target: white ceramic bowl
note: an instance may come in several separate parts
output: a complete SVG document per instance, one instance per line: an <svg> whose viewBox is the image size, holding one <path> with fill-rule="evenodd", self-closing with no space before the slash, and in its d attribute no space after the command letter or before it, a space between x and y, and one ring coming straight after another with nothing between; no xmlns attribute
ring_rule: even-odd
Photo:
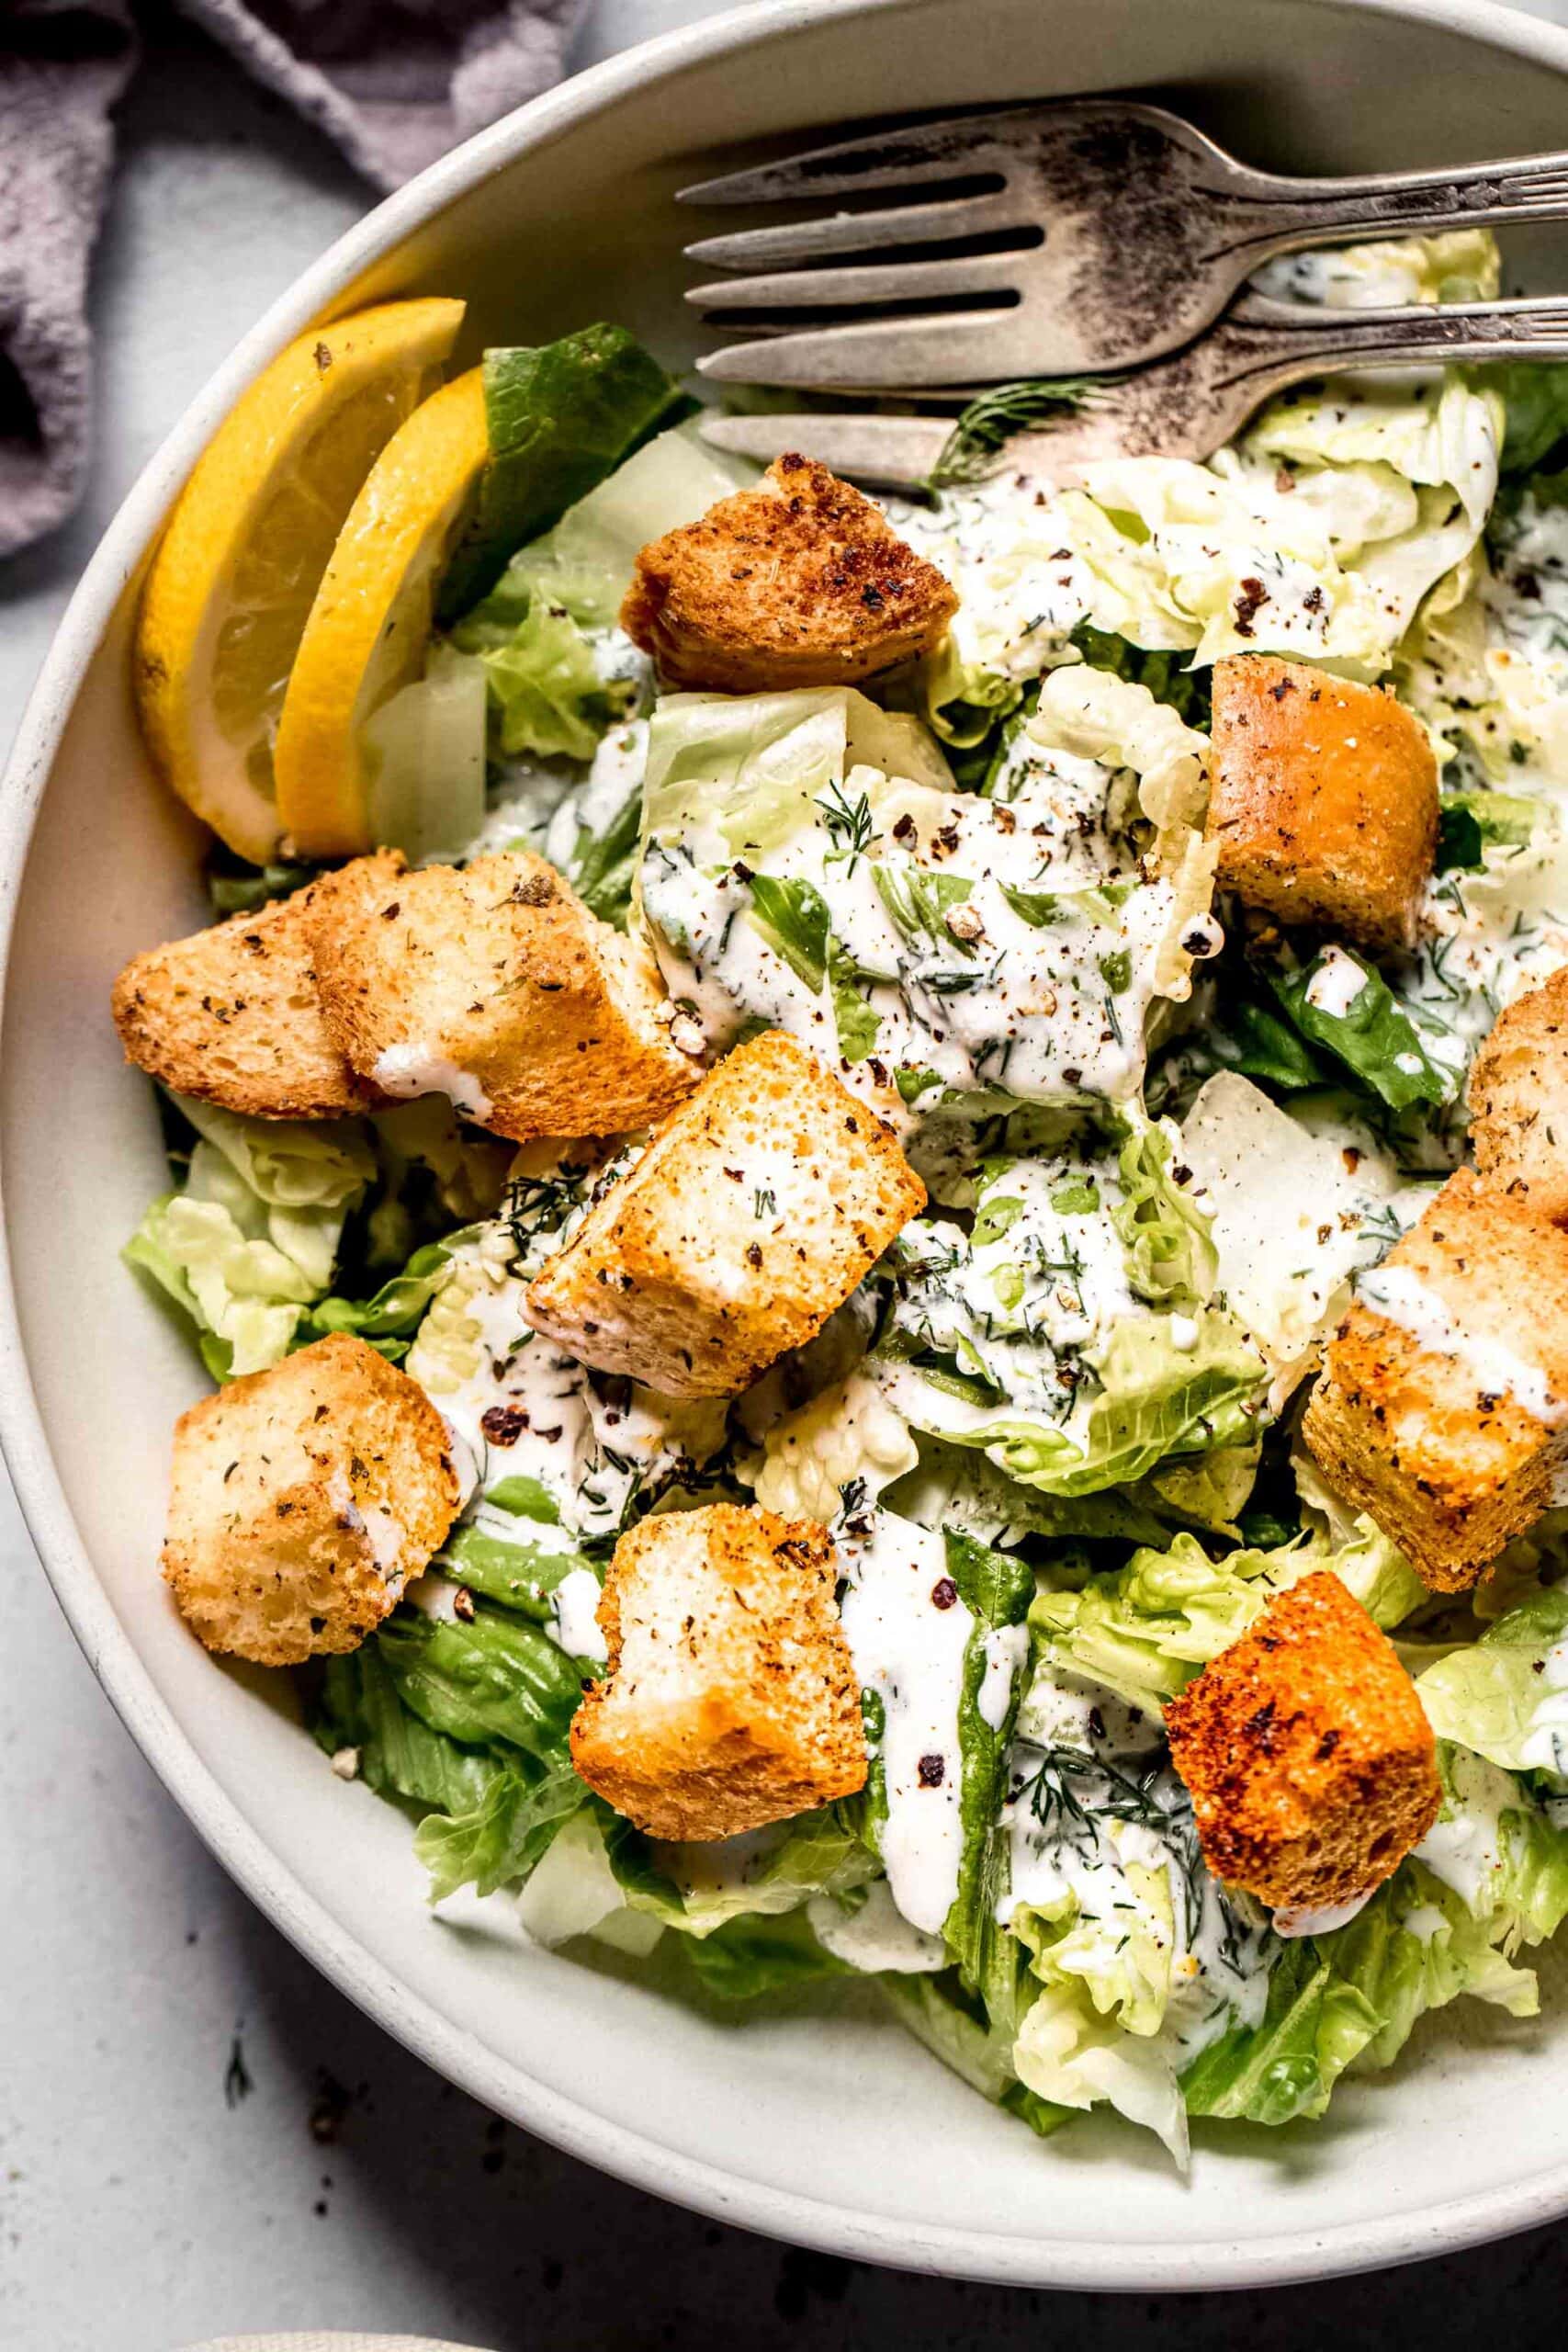
<svg viewBox="0 0 1568 2352"><path fill-rule="evenodd" d="M1568 34L1460 0L766 0L603 65L473 141L370 215L272 310L194 404L141 479L82 582L28 713L0 803L0 922L14 931L0 1046L5 1238L13 1289L0 1300L0 1428L25 1510L64 1609L116 1707L201 1835L266 1913L346 1992L435 2067L522 2124L629 2180L732 2221L859 2257L1022 2283L1132 2289L1253 2284L1412 2258L1524 2226L1568 2209L1568 2033L1450 2014L1393 2077L1341 2091L1330 2122L1285 2134L1201 2129L1191 2183L1179 2181L1152 2141L1095 2120L1044 2145L982 2103L882 2017L870 1992L748 2023L710 2021L636 1983L529 1950L499 1902L445 1924L429 1915L400 1815L330 1774L268 1678L218 1669L178 1624L156 1576L170 1424L200 1385L187 1349L118 1264L116 1251L164 1176L151 1090L121 1065L106 1005L110 977L129 954L199 919L193 834L150 775L131 717L128 649L137 578L168 502L211 430L254 372L308 322L369 300L436 290L469 299L468 345L548 335L598 316L624 321L678 358L682 331L674 189L727 144L894 110L1117 87L1157 88L1252 161L1303 169L1394 168L1561 145L1568 104Z"/></svg>

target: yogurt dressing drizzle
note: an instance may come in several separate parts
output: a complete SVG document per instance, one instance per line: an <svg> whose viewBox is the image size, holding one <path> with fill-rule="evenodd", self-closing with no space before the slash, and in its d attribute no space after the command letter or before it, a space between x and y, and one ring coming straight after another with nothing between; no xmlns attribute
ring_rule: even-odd
<svg viewBox="0 0 1568 2352"><path fill-rule="evenodd" d="M881 1849L894 1902L905 1920L931 1936L939 1935L957 1894L963 1850L963 1763L959 1718L967 1647L976 1617L953 1589L942 1535L879 1511L871 1515L870 1533L846 1539L840 1548L850 1571L840 1619L862 1685L881 1698L885 1713L880 1751L887 1806Z"/></svg>
<svg viewBox="0 0 1568 2352"><path fill-rule="evenodd" d="M1568 1424L1568 1401L1553 1394L1541 1367L1520 1356L1500 1340L1464 1329L1443 1300L1409 1268L1387 1261L1358 1278L1356 1296L1413 1337L1421 1350L1458 1360L1472 1373L1483 1394L1511 1396L1531 1417L1551 1430Z"/></svg>

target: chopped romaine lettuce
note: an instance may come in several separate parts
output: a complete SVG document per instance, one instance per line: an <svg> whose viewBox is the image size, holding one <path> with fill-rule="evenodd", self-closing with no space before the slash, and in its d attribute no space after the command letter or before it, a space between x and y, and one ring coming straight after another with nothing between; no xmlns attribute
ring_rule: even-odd
<svg viewBox="0 0 1568 2352"><path fill-rule="evenodd" d="M1337 1574L1379 1624L1395 1626L1426 1599L1425 1589L1406 1561L1368 1520L1354 1542L1336 1547L1325 1536L1310 1535L1274 1550L1236 1549L1214 1559L1192 1533L1178 1534L1166 1551L1142 1548L1113 1576L1093 1578L1079 1590L1043 1591L1032 1604L1030 1622L1044 1657L1103 1684L1132 1704L1148 1708L1178 1694L1199 1669L1242 1635L1277 1592L1323 1567Z"/></svg>
<svg viewBox="0 0 1568 2352"><path fill-rule="evenodd" d="M621 327L599 323L540 347L491 349L484 356L484 387L491 456L470 526L449 563L439 595L439 617L446 623L468 609L492 585L516 549L539 537L685 404L685 395L634 336Z"/></svg>
<svg viewBox="0 0 1568 2352"><path fill-rule="evenodd" d="M1214 855L1201 839L1203 741L1140 686L1083 666L1048 678L990 797L954 793L941 757L919 726L845 689L731 697L673 695L659 704L649 734L640 903L672 995L690 1005L718 1049L756 1022L784 1026L817 1050L836 1040L842 1071L901 1129L955 1107L976 1116L1008 1100L1070 1102L1130 1096L1142 1075L1148 1006L1189 993L1193 922L1207 913Z"/></svg>
<svg viewBox="0 0 1568 2352"><path fill-rule="evenodd" d="M1438 1734L1514 1772L1538 1772L1568 1790L1568 1588L1547 1587L1490 1625L1477 1642L1457 1648L1425 1670L1417 1682L1422 1702Z"/></svg>
<svg viewBox="0 0 1568 2352"><path fill-rule="evenodd" d="M1461 1080L1451 1064L1435 1056L1430 1024L1418 1025L1410 1010L1399 1002L1378 969L1351 951L1337 945L1321 949L1307 961L1263 967L1269 987L1295 1026L1311 1044L1325 1050L1364 1087L1396 1112L1419 1103L1443 1105L1454 1100ZM1337 972L1349 967L1361 976L1349 994L1337 987ZM1325 975L1333 967L1337 985L1325 986Z"/></svg>

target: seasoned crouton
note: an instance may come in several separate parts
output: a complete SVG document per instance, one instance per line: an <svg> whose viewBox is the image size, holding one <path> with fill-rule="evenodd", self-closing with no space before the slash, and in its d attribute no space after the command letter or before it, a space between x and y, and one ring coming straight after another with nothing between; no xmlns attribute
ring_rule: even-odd
<svg viewBox="0 0 1568 2352"><path fill-rule="evenodd" d="M1191 1794L1202 1853L1213 1873L1273 1906L1312 1912L1348 1903L1380 1885L1431 1826L1442 1803L1433 1734L1413 1683L1389 1641L1337 1576L1316 1571L1275 1597L1247 1634L1211 1663L1165 1711L1172 1763Z"/></svg>
<svg viewBox="0 0 1568 2352"><path fill-rule="evenodd" d="M1340 680L1313 667L1266 656L1223 657L1213 671L1212 778L1206 837L1219 844L1218 884L1284 923L1325 925L1374 951L1413 945L1422 892L1434 866L1438 820L1437 763L1426 731L1389 692Z"/></svg>
<svg viewBox="0 0 1568 2352"><path fill-rule="evenodd" d="M621 613L621 627L652 657L670 685L732 693L854 684L934 647L958 607L956 595L942 573L897 537L873 503L813 459L787 454L777 459L759 484L718 503L702 518L643 547Z"/></svg>
<svg viewBox="0 0 1568 2352"><path fill-rule="evenodd" d="M592 1207L574 1237L532 1283L524 1304L526 1319L588 1363L679 1396L734 1395L779 1356L814 1336L926 1197L889 1129L788 1036L771 1031L735 1050L661 1128L639 1161Z"/></svg>
<svg viewBox="0 0 1568 2352"><path fill-rule="evenodd" d="M400 858L384 852L361 860L299 893L137 956L119 973L110 1001L127 1057L170 1089L247 1115L298 1119L334 1117L367 1108L379 1097L356 1076L326 1027L313 976L310 941L325 899L372 888L401 869Z"/></svg>
<svg viewBox="0 0 1568 2352"><path fill-rule="evenodd" d="M1471 1137L1479 1171L1493 1187L1504 1189L1557 1225L1568 1225L1568 965L1506 1007L1476 1056L1469 1077L1468 1094L1472 1116Z"/></svg>
<svg viewBox="0 0 1568 2352"><path fill-rule="evenodd" d="M296 1664L313 1655L351 1651L386 1616L442 1542L459 1505L459 1491L443 1418L418 1385L358 1338L337 1334L316 1342L264 1371L239 1378L189 1409L175 1426L170 1515L162 1566L182 1612L206 1647L269 1666Z"/></svg>
<svg viewBox="0 0 1568 2352"><path fill-rule="evenodd" d="M590 1689L571 1724L571 1756L580 1777L643 1831L660 1838L711 1840L743 1832L851 1794L864 1785L867 1763L857 1679L836 1607L831 1540L816 1521L784 1520L767 1510L722 1505L645 1518L618 1541L598 1612L610 1654L608 1677Z"/></svg>
<svg viewBox="0 0 1568 2352"><path fill-rule="evenodd" d="M462 871L440 865L402 874L370 896L327 901L311 934L316 973L329 1028L360 1076L395 1097L443 1092L477 1123L516 1140L626 1130L663 1114L695 1085L700 1067L671 1042L671 1010L647 954L592 914L552 865L529 853L481 856Z"/></svg>
<svg viewBox="0 0 1568 2352"><path fill-rule="evenodd" d="M1304 1439L1333 1485L1390 1535L1434 1589L1451 1590L1472 1586L1509 1541L1530 1525L1547 1505L1568 1451L1568 1237L1524 1200L1491 1189L1464 1169L1451 1177L1415 1226L1378 1268L1359 1278L1351 1307L1328 1347L1325 1369L1303 1423Z"/></svg>

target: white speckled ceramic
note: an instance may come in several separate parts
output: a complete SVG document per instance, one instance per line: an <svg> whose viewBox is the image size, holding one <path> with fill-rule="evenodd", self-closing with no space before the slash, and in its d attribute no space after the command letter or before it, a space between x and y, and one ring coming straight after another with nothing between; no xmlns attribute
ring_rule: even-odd
<svg viewBox="0 0 1568 2352"><path fill-rule="evenodd" d="M151 463L83 580L30 706L0 799L0 921L12 936L0 1046L0 1168L10 1286L0 1299L0 1428L19 1493L60 1600L117 1708L197 1827L255 1900L346 1992L437 2068L522 2124L634 2182L738 2222L859 2257L1027 2284L1149 2289L1255 2284L1419 2257L1550 2218L1568 2207L1568 2020L1438 2019L1393 2075L1341 2093L1329 2123L1287 2134L1201 2129L1191 2180L1179 2180L1152 2140L1097 2120L1043 2144L986 2106L881 2016L870 1993L748 2023L709 2020L637 1983L525 1948L504 1904L433 1917L400 1814L327 1771L276 1680L217 1668L178 1624L156 1576L170 1423L200 1385L189 1352L116 1258L164 1171L151 1090L121 1066L106 1004L109 978L130 953L198 919L194 834L150 776L131 718L128 646L136 580L167 503L212 428L255 370L310 322L370 300L437 290L469 299L466 350L618 318L679 359L682 221L669 198L735 143L894 110L1126 86L1164 94L1248 160L1304 170L1392 169L1563 144L1568 124L1568 34L1469 0L765 0L602 65L467 145L358 225L254 328ZM1516 249L1525 282L1568 282L1568 237Z"/></svg>

